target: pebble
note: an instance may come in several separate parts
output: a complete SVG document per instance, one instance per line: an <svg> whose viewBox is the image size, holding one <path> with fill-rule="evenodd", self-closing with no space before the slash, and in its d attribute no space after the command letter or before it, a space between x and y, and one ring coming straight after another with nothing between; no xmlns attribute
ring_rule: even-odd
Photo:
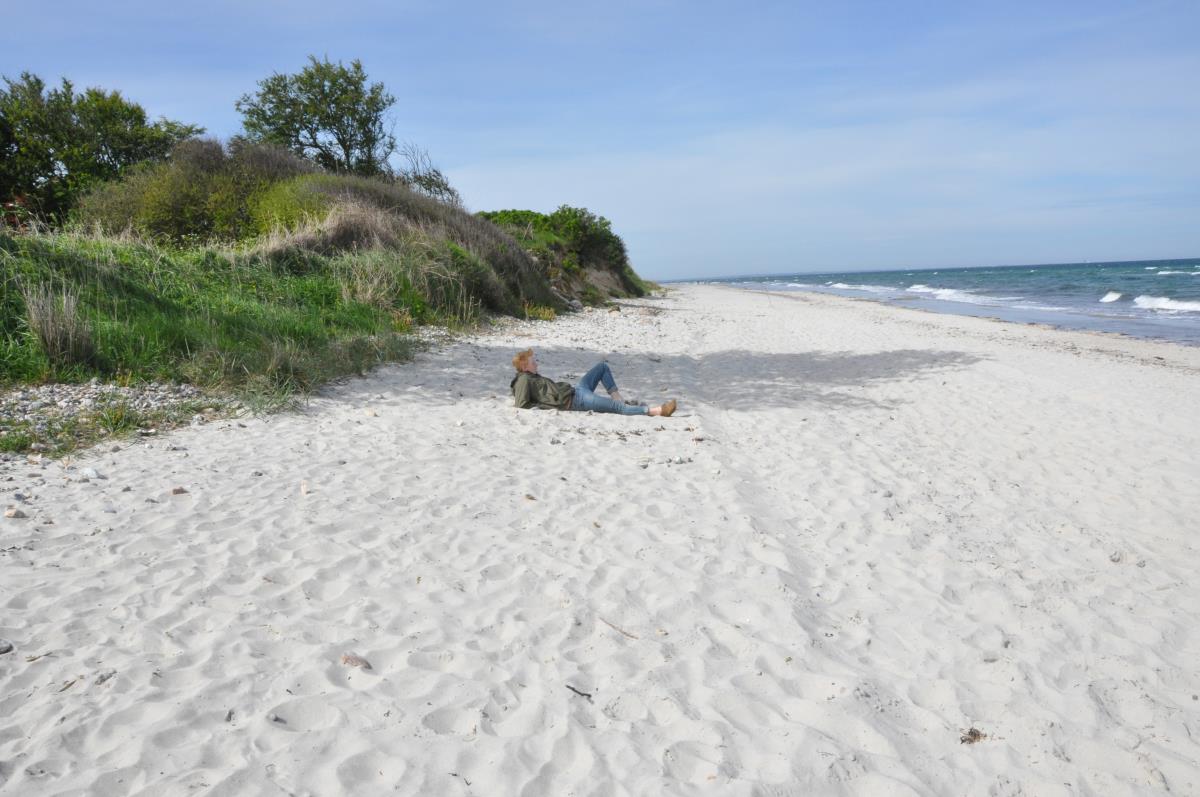
<svg viewBox="0 0 1200 797"><path fill-rule="evenodd" d="M6 654L13 651L14 647L13 643L9 641L4 639L0 639L0 655Z"/></svg>
<svg viewBox="0 0 1200 797"><path fill-rule="evenodd" d="M28 515L18 508L9 506L4 513L5 518L15 519L26 518Z"/></svg>
<svg viewBox="0 0 1200 797"><path fill-rule="evenodd" d="M179 404L194 401L204 394L199 388L184 384L148 383L136 386L126 386L102 383L96 378L87 383L77 384L51 384L19 387L0 394L0 421L18 421L32 423L36 431L44 431L50 418L70 418L91 412L98 407L117 404L123 404L140 413L145 413L168 409Z"/></svg>
<svg viewBox="0 0 1200 797"><path fill-rule="evenodd" d="M103 478L95 468L88 467L80 470L80 475L84 478L91 480L92 479L99 479Z"/></svg>
<svg viewBox="0 0 1200 797"><path fill-rule="evenodd" d="M177 486L171 489L171 495L178 495L187 494L188 490L181 486Z"/></svg>

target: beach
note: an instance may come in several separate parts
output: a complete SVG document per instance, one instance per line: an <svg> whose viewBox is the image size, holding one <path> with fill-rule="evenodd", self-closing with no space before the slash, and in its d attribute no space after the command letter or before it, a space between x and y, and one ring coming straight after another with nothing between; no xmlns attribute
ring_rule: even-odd
<svg viewBox="0 0 1200 797"><path fill-rule="evenodd" d="M1200 559L1195 528L1200 517L1200 348L919 311L834 296L678 285L665 295L538 322L505 322L321 392L299 413L226 420L101 446L66 460L2 464L3 503L25 516L0 518L0 636L14 647L0 656L0 795L153 795L1123 795L1200 793ZM671 419L515 409L508 391L513 353L534 346L544 375L572 382L604 358L626 397L681 404Z"/></svg>

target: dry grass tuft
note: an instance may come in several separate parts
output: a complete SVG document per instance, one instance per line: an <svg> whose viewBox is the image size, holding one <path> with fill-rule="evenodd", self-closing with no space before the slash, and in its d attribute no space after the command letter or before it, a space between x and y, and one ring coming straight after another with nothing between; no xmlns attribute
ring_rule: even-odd
<svg viewBox="0 0 1200 797"><path fill-rule="evenodd" d="M94 360L95 350L89 328L79 312L79 293L68 286L58 293L45 284L23 289L29 328L40 342L51 364L60 367L89 364Z"/></svg>

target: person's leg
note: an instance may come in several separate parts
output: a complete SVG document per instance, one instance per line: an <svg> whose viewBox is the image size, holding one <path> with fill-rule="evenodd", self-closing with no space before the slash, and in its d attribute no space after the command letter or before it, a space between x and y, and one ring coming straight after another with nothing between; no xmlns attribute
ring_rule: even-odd
<svg viewBox="0 0 1200 797"><path fill-rule="evenodd" d="M607 363L601 362L591 368L582 378L580 384L585 387L588 391L594 392L599 384L603 383L605 388L610 394L617 390L615 380Z"/></svg>
<svg viewBox="0 0 1200 797"><path fill-rule="evenodd" d="M607 397L598 395L590 389L581 384L576 387L571 410L613 413L628 415L643 415L648 414L648 407L626 404Z"/></svg>

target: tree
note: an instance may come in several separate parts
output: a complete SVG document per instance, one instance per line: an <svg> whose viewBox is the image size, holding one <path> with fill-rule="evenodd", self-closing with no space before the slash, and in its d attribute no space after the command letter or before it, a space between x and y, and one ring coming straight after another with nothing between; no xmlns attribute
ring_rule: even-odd
<svg viewBox="0 0 1200 797"><path fill-rule="evenodd" d="M203 133L203 128L165 119L149 124L144 108L123 98L119 92L93 88L77 94L72 83L64 78L60 87L47 90L45 83L38 77L25 71L17 81L4 77L5 88L0 89L0 201L19 201L49 220L61 220L82 193L98 183L119 177L127 168L141 161L165 159L175 144Z"/></svg>
<svg viewBox="0 0 1200 797"><path fill-rule="evenodd" d="M347 66L309 55L309 64L295 75L276 73L258 83L259 92L242 96L234 106L244 116L243 125L248 138L284 147L313 160L326 170L371 176L391 174L388 160L396 148L396 141L385 126L385 113L396 101L380 82L369 85L360 61L354 60Z"/></svg>

